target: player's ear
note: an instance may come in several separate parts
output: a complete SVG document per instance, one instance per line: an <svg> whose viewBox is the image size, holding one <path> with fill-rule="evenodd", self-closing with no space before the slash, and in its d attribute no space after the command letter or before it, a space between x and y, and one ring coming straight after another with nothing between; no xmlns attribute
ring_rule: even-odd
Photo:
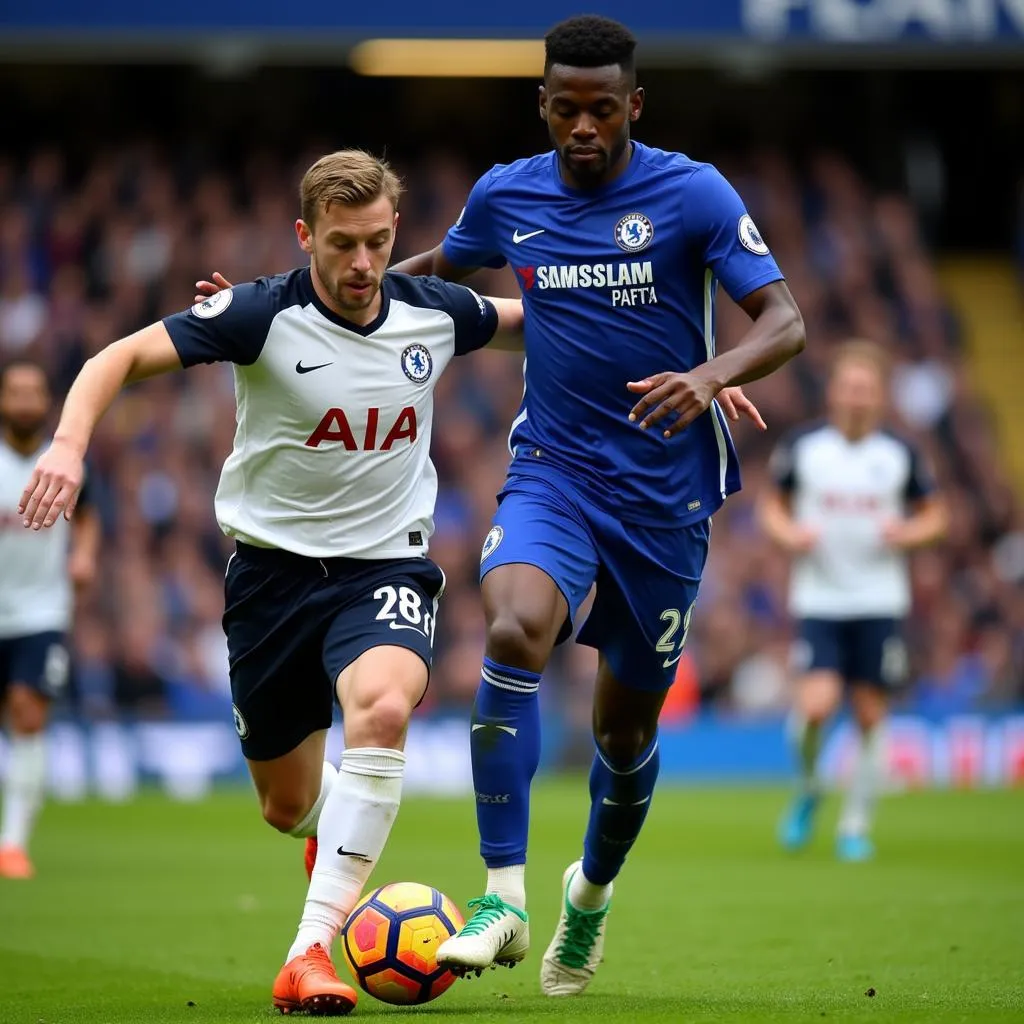
<svg viewBox="0 0 1024 1024"><path fill-rule="evenodd" d="M295 223L295 229L299 245L302 250L307 253L312 253L313 249L312 240L312 230L308 224L300 218Z"/></svg>
<svg viewBox="0 0 1024 1024"><path fill-rule="evenodd" d="M645 96L644 91L642 87L638 87L631 92L629 106L629 119L634 122L639 120L643 107Z"/></svg>
<svg viewBox="0 0 1024 1024"><path fill-rule="evenodd" d="M538 96L539 104L539 112L540 118L547 123L547 95L545 86L542 84L539 88Z"/></svg>

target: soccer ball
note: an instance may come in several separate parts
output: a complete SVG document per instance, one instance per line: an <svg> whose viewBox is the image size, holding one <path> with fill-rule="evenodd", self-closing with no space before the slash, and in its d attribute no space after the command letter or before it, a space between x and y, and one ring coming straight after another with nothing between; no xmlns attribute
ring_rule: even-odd
<svg viewBox="0 0 1024 1024"><path fill-rule="evenodd" d="M463 927L463 919L453 902L437 889L416 882L398 882L379 887L359 902L348 919L341 935L344 955L353 976L364 991L386 1003L401 1005L425 1003L441 995L455 981L455 975L437 964L436 953L438 946Z"/></svg>

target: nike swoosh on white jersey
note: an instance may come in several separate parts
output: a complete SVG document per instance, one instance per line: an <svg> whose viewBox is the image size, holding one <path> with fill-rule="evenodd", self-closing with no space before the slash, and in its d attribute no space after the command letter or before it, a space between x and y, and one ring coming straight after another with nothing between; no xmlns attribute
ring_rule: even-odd
<svg viewBox="0 0 1024 1024"><path fill-rule="evenodd" d="M545 232L546 229L540 229L530 232L524 234L520 234L518 229L515 229L513 236L513 240L514 244L519 244L522 242Z"/></svg>
<svg viewBox="0 0 1024 1024"><path fill-rule="evenodd" d="M490 726L486 724L476 723L471 726L471 732L486 728L494 728L507 733L512 736L515 737L517 733L517 728L503 725L498 725Z"/></svg>

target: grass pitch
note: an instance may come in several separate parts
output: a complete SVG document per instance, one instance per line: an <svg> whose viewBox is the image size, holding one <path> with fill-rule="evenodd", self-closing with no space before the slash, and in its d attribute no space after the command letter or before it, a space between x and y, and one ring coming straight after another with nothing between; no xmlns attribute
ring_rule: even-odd
<svg viewBox="0 0 1024 1024"><path fill-rule="evenodd" d="M647 826L616 889L603 965L586 996L551 1000L539 994L538 964L555 922L561 872L578 851L587 810L584 779L546 781L535 790L529 885L533 948L525 964L457 983L436 1002L417 1008L391 1008L362 995L356 1016L416 1016L427 1022L607 1021L628 1024L833 1021L918 1022L1024 1022L1024 792L924 793L891 798L881 806L876 863L841 866L832 857L832 816L825 814L818 842L800 857L785 856L774 846L774 827L786 796L779 790L659 789ZM38 875L32 883L0 881L0 1022L6 1024L239 1024L279 1019L270 1006L270 987L297 924L305 887L301 844L273 833L261 822L251 793L233 790L199 804L174 804L152 794L126 805L48 805L33 846ZM440 801L409 797L374 880L418 880L437 885L462 905L482 889L471 800Z"/></svg>

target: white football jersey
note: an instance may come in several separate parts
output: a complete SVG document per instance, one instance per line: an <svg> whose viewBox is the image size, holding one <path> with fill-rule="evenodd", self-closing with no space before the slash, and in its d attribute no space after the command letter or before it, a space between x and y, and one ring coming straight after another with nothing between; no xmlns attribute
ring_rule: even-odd
<svg viewBox="0 0 1024 1024"><path fill-rule="evenodd" d="M308 267L226 290L164 321L184 366L225 360L234 363L237 421L233 450L223 467L215 499L216 517L225 534L255 546L278 548L309 557L398 558L425 554L432 529L438 477L429 456L435 383L452 357L484 346L496 333L497 313L493 305L469 289L437 279L387 272L382 283L382 308L377 318L363 328L340 317L319 301Z"/></svg>
<svg viewBox="0 0 1024 1024"><path fill-rule="evenodd" d="M846 619L872 617L902 617L909 611L911 598L907 557L886 545L880 533L887 521L905 517L911 504L933 491L933 484L916 452L906 441L880 430L852 443L830 424L817 424L793 433L775 449L770 465L776 485L789 496L794 518L820 532L820 540L813 551L794 560L791 576L789 600L790 613L801 618Z"/></svg>
<svg viewBox="0 0 1024 1024"><path fill-rule="evenodd" d="M17 511L18 502L39 457L47 445L28 456L21 455L0 438L0 639L51 631L64 632L69 628L72 608L72 590L67 569L70 526L61 515L51 528L34 531L25 528Z"/></svg>

